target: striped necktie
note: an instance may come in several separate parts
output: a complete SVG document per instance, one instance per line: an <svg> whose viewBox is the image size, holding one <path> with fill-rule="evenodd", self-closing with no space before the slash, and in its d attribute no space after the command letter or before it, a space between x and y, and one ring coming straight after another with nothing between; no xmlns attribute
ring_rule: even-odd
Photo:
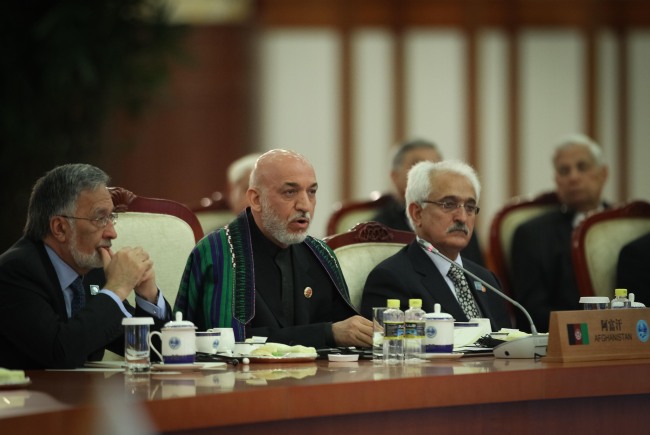
<svg viewBox="0 0 650 435"><path fill-rule="evenodd" d="M71 317L73 317L80 312L83 308L85 304L85 295L81 276L79 276L71 283L70 288L72 289L73 295L71 303Z"/></svg>

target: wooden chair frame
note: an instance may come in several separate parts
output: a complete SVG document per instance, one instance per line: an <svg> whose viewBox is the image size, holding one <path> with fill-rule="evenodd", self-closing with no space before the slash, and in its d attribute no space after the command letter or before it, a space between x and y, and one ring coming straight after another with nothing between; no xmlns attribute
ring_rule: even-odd
<svg viewBox="0 0 650 435"><path fill-rule="evenodd" d="M203 237L203 231L199 222L195 214L186 206L180 203L166 199L151 198L139 196L124 188L120 187L108 187L109 191L111 195L116 213L129 211L134 212L143 212L173 215L186 222L192 229L196 243Z"/></svg>
<svg viewBox="0 0 650 435"><path fill-rule="evenodd" d="M643 201L632 201L622 206L604 211L585 218L572 233L572 259L580 294L584 296L606 296L599 292L591 277L590 270L589 251L587 247L587 240L589 233L595 226L610 221L626 219L646 219L650 229L650 203ZM627 243L635 239L631 236L618 233L611 236L613 242L618 246L619 250L611 252L611 266L615 270L621 248ZM607 296L612 297L615 283L608 283L612 294ZM644 234L638 234L639 238Z"/></svg>
<svg viewBox="0 0 650 435"><path fill-rule="evenodd" d="M375 200L349 202L342 205L341 208L334 212L329 218L327 226L327 235L330 236L336 235L343 232L337 228L341 220L347 215L353 212L366 211L370 212L373 211L377 211L392 200L392 195L388 194L384 194Z"/></svg>
<svg viewBox="0 0 650 435"><path fill-rule="evenodd" d="M560 205L556 192L544 192L532 198L520 197L515 197L510 201L499 211L495 215L491 224L489 237L490 253L490 261L489 266L499 278L503 289L507 294L512 295L512 287L509 256L510 248L506 248L503 243L503 224L505 220L515 212L523 211L528 208L548 206L549 210L554 205Z"/></svg>

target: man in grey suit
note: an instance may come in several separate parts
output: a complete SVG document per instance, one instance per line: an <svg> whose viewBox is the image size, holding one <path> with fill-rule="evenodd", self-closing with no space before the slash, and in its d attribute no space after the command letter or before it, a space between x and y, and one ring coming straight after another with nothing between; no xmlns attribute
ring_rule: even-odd
<svg viewBox="0 0 650 435"><path fill-rule="evenodd" d="M424 250L416 240L378 265L369 275L364 288L361 310L362 314L369 318L373 306L385 306L387 299L400 299L402 311L408 308L408 300L412 298L422 298L422 308L428 312L433 312L435 303L440 303L442 311L452 315L456 321L465 321L477 317L490 319L493 330L511 326L509 315L504 301L477 281L443 259ZM460 255L461 250L467 246L473 232L476 215L479 211L480 184L474 169L462 162L449 160L436 163L425 161L418 163L409 171L406 192L407 215L418 238L431 244L447 257L495 287L500 288L497 278L493 273Z"/></svg>

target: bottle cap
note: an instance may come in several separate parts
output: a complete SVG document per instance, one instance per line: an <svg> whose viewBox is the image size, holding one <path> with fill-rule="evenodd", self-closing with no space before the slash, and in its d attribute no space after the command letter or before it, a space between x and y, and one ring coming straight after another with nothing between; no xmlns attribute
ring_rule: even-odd
<svg viewBox="0 0 650 435"><path fill-rule="evenodd" d="M627 295L627 289L615 289L615 297L626 297Z"/></svg>
<svg viewBox="0 0 650 435"><path fill-rule="evenodd" d="M400 305L400 301L397 299L388 299L387 302L387 307L393 309L399 309Z"/></svg>
<svg viewBox="0 0 650 435"><path fill-rule="evenodd" d="M409 306L415 308L421 308L422 306L422 300L420 299L409 299Z"/></svg>

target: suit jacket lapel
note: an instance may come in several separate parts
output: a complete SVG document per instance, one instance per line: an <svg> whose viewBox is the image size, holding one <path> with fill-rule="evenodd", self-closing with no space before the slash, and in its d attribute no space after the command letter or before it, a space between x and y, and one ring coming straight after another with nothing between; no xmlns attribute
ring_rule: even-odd
<svg viewBox="0 0 650 435"><path fill-rule="evenodd" d="M37 241L39 242L34 242L37 252L44 269L46 275L42 281L44 284L44 289L53 300L53 304L58 315L63 319L67 319L67 314L63 292L59 284L59 280L53 265L47 253L43 241Z"/></svg>
<svg viewBox="0 0 650 435"><path fill-rule="evenodd" d="M440 303L444 311L451 315L458 321L466 321L467 319L455 296L442 275L427 255L417 244L417 242L412 242L408 248L407 253L416 272L421 275L421 281L427 293L432 296L435 302Z"/></svg>

